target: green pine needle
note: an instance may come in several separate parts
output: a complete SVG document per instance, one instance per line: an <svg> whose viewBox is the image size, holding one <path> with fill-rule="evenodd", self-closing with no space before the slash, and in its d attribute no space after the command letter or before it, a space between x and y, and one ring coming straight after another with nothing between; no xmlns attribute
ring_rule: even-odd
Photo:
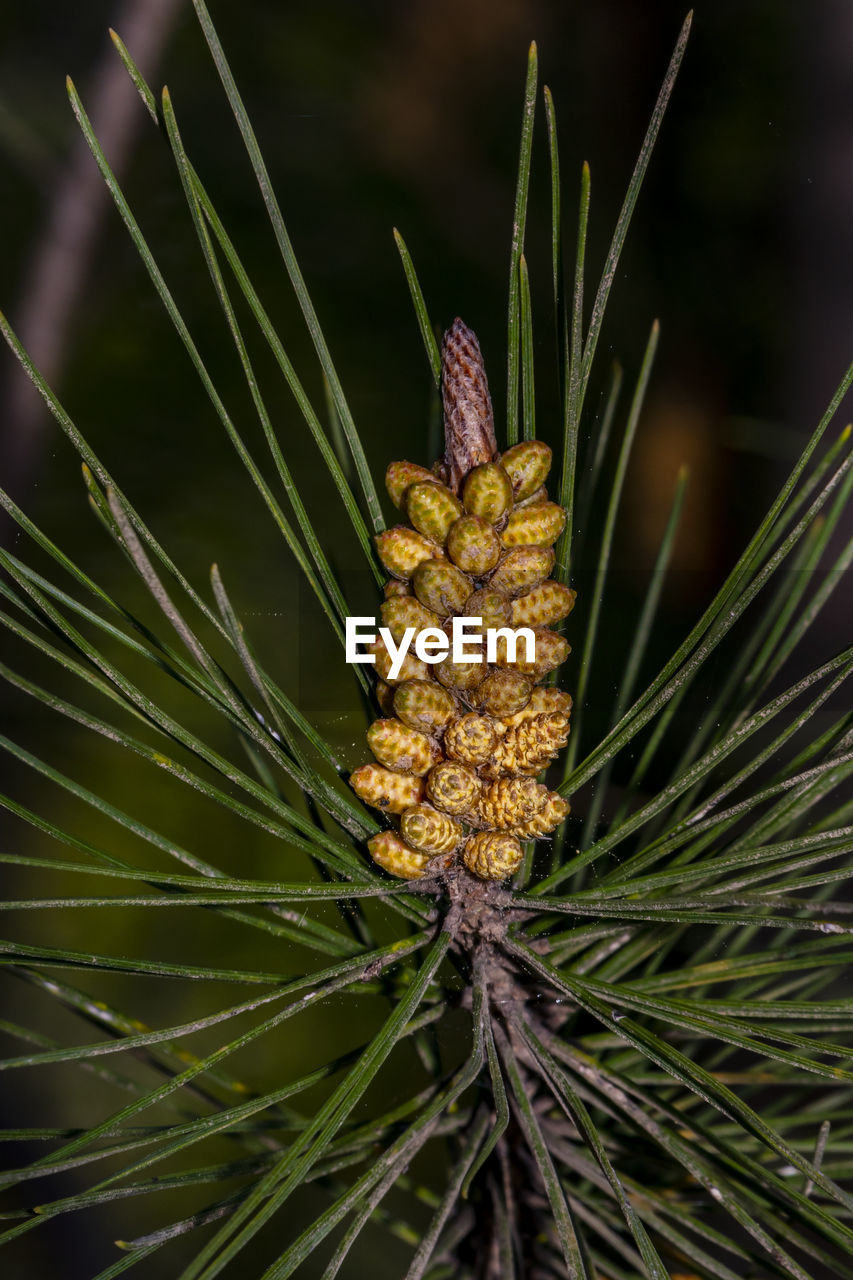
<svg viewBox="0 0 853 1280"><path fill-rule="evenodd" d="M689 501L686 469L679 473L645 598L628 621L614 617L613 560L659 335L654 323L616 443L622 366L603 378L596 421L585 410L617 265L685 49L690 16L681 30L596 287L589 289L590 172L583 166L571 256L566 246L555 101L545 87L552 295L562 432L556 496L569 513L554 572L568 584L582 555L593 563L593 585L565 626L580 656L570 681L575 716L560 789L577 808L547 847L532 841L515 886L431 874L412 882L386 877L365 847L380 826L348 787L371 686L359 665L345 706L334 675L316 665L338 735L332 742L289 690L287 645L300 639L300 613L283 620L271 652L228 568L196 584L147 527L0 316L5 340L78 455L108 567L78 563L5 492L0 497L18 540L0 555L4 682L22 711L0 742L8 767L0 800L10 831L1 853L2 979L12 997L0 1067L16 1115L2 1132L3 1243L25 1259L47 1257L69 1214L82 1214L105 1280L153 1258L157 1273L195 1280L226 1274L351 1276L392 1246L407 1280L549 1277L630 1280L853 1277L853 1004L842 979L853 958L853 905L844 894L853 866L853 719L846 702L853 650L847 646L804 669L801 652L853 559L853 540L839 538L853 498L851 429L824 440L853 379L853 363L743 553L683 641L647 683L680 522ZM323 463L370 579L383 582L372 539L384 527L365 434L357 427L290 240L259 144L205 4L193 1L316 356L326 404L322 423L185 145L169 91L156 96L117 34L111 39L175 168L216 319L234 351L266 462L258 461L186 322L70 81L71 106L117 210L213 412L252 483L254 514L265 510L338 641L357 590L323 539L326 514L300 492L292 466L289 413ZM538 73L537 45L528 54L512 233L507 324L507 443L535 439L534 302L525 249ZM440 348L408 246L393 232L435 389L440 387ZM604 671L602 640L614 635L614 676Z"/></svg>

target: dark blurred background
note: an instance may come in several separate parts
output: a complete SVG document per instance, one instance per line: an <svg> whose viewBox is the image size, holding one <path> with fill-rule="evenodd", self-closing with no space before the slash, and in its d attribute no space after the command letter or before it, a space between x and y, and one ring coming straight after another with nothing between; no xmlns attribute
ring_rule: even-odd
<svg viewBox="0 0 853 1280"><path fill-rule="evenodd" d="M298 583L292 561L251 488L78 138L63 82L71 74L229 410L262 459L264 446L197 245L168 147L126 80L106 32L114 25L157 85L168 83L184 139L318 409L323 407L322 381L251 173L189 0L90 0L85 4L0 4L0 303L87 437L179 564L203 590L215 559L266 662L352 765L362 758L360 705L321 615ZM390 228L399 226L414 257L433 320L444 326L459 313L480 335L500 424L505 398L505 305L520 112L528 42L539 41L541 78L553 91L560 132L567 234L573 235L580 164L591 162L590 297L685 8L669 0L600 0L594 5L552 0L260 0L234 5L210 5L266 157L292 238L377 479L393 456L426 461L431 382ZM625 638L639 609L681 462L692 468L688 504L649 674L677 641L756 525L853 355L853 13L841 0L801 5L773 0L699 0L688 50L616 280L588 403L589 424L613 356L635 377L653 317L662 323L659 357L630 472L592 691L604 727ZM0 353L0 454L4 488L95 577L143 612L145 606L122 561L89 513L75 455L5 351ZM112 798L220 864L272 876L280 865L273 843L231 827L117 757L100 742L16 694L2 697L7 734L109 789ZM357 603L373 610L373 598L298 410L253 333L253 351L288 459ZM532 275L539 435L554 441L558 430L550 276L550 191L540 98L526 246ZM14 786L36 807L89 833L91 818L16 769ZM847 619L840 590L810 658L837 651ZM20 1275L54 1274L61 1236L29 1246ZM81 1262L63 1276L87 1276L106 1261L74 1222ZM9 848L45 853L44 841L18 826L4 832ZM581 607L597 548L592 534L577 568ZM147 955L160 944L147 923L129 948ZM30 552L22 536L4 522L3 540L25 559Z"/></svg>

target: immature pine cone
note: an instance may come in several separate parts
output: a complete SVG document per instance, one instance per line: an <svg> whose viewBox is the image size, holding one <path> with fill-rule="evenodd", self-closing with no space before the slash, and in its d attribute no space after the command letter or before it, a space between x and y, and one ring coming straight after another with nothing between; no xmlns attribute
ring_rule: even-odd
<svg viewBox="0 0 853 1280"><path fill-rule="evenodd" d="M493 759L489 767L489 776L500 776L500 772L537 775L555 758L566 743L570 731L567 716L559 713L538 715L506 730L497 743Z"/></svg>
<svg viewBox="0 0 853 1280"><path fill-rule="evenodd" d="M479 878L501 880L513 874L523 860L520 841L549 835L569 813L566 801L534 780L566 743L571 697L539 682L566 659L568 644L552 627L570 613L576 593L548 577L555 563L554 547L567 518L561 506L548 500L545 484L551 463L551 449L541 441L522 441L498 455L488 385L476 335L457 319L445 335L442 347L442 393L445 422L445 457L432 470L404 460L391 463L385 475L389 497L407 521L375 537L377 552L390 577L384 591L382 622L398 645L407 628L450 632L454 617L481 618L478 631L530 625L536 638L536 659L527 663L523 643L513 660L499 636L495 661L455 662L450 654L433 664L419 659L410 648L392 681L390 652L380 639L373 644L382 717L371 726L367 740L378 762L356 768L349 781L362 801L399 818L399 830L385 830L367 842L373 860L396 877L415 879L447 867L454 856Z"/></svg>

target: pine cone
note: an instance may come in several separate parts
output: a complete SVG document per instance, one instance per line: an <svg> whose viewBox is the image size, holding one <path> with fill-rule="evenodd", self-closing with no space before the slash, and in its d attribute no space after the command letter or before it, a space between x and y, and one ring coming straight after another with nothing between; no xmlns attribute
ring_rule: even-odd
<svg viewBox="0 0 853 1280"><path fill-rule="evenodd" d="M501 773L538 774L555 758L566 743L569 732L568 717L559 713L538 715L506 730L505 734L498 740L492 759L488 765L488 776L498 777Z"/></svg>
<svg viewBox="0 0 853 1280"><path fill-rule="evenodd" d="M374 861L394 876L405 879L421 878L425 873L429 860L426 855L412 849L392 831L386 830L372 837L368 842L368 847Z"/></svg>
<svg viewBox="0 0 853 1280"><path fill-rule="evenodd" d="M439 811L426 804L419 804L406 810L401 817L401 833L407 843L419 852L432 856L453 852L461 842L463 831L461 824L445 813Z"/></svg>
<svg viewBox="0 0 853 1280"><path fill-rule="evenodd" d="M551 449L541 441L523 441L498 456L488 385L476 336L458 319L447 331L442 348L442 392L445 420L446 458L430 470L408 461L393 462L386 471L386 487L394 505L408 520L375 537L378 554L391 577L385 586L382 622L398 645L408 629L441 628L449 633L455 616L481 619L480 631L525 625L534 628L537 654L528 663L524 644L511 661L504 638L499 638L495 662L454 662L451 652L438 663L426 663L409 650L392 682L390 655L381 639L371 645L378 678L377 699L384 714L368 731L368 741L379 763L356 768L349 781L365 802L400 817L400 832L386 830L367 844L375 861L393 874L411 879L424 874L430 856L437 871L458 856L476 877L501 880L512 874L521 861L520 840L549 834L568 813L568 803L535 782L535 776L557 755L567 738L570 696L535 684L564 660L570 648L561 635L547 629L569 613L576 593L548 577L556 561L553 545L566 523L563 507L549 501L545 484L551 463Z"/></svg>
<svg viewBox="0 0 853 1280"><path fill-rule="evenodd" d="M522 840L539 838L550 834L564 819L570 811L569 803L556 793L548 793L547 799L543 807L531 818L518 824L514 829L515 834Z"/></svg>
<svg viewBox="0 0 853 1280"><path fill-rule="evenodd" d="M502 880L513 874L521 864L523 853L519 840L513 835L501 832L488 831L476 833L467 840L462 854L463 860L468 869L481 879Z"/></svg>
<svg viewBox="0 0 853 1280"><path fill-rule="evenodd" d="M465 817L477 813L477 804L482 788L482 783L475 773L468 767L454 761L445 761L434 767L430 772L426 781L426 791L429 798L436 807L448 813Z"/></svg>
<svg viewBox="0 0 853 1280"><path fill-rule="evenodd" d="M368 745L379 763L396 772L423 775L441 759L441 752L435 743L418 730L408 727L396 718L374 720L367 734Z"/></svg>
<svg viewBox="0 0 853 1280"><path fill-rule="evenodd" d="M490 717L470 713L454 721L445 732L444 743L444 751L448 758L473 766L481 765L494 754L499 737L493 721Z"/></svg>
<svg viewBox="0 0 853 1280"><path fill-rule="evenodd" d="M379 808L391 813L400 813L422 799L424 792L424 780L411 774L394 772L378 764L365 764L353 772L350 777L350 784L362 800L373 807Z"/></svg>
<svg viewBox="0 0 853 1280"><path fill-rule="evenodd" d="M485 826L501 829L514 829L530 820L545 804L548 797L547 788L528 777L502 777L485 787L480 798L478 813L481 821Z"/></svg>

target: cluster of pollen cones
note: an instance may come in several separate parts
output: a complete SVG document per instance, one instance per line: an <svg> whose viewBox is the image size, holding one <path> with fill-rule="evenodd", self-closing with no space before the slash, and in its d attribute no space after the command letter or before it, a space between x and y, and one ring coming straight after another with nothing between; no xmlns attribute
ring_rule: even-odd
<svg viewBox="0 0 853 1280"><path fill-rule="evenodd" d="M522 859L522 841L548 836L569 812L567 801L535 780L568 740L570 695L539 683L565 660L570 646L552 627L571 612L576 593L548 576L555 562L553 546L565 526L564 508L549 500L545 486L552 455L546 444L531 439L497 454L488 389L476 336L458 319L445 336L442 351L442 385L447 453L431 470L403 460L389 465L385 483L392 501L409 519L376 536L378 554L389 575L381 619L397 644L408 627L450 630L453 617L482 618L482 629L530 627L535 633L535 658L529 662L522 642L514 658L499 635L494 662L453 662L452 653L437 663L424 663L409 650L394 681L390 679L391 659L381 639L372 647L379 681L378 699L385 716L372 724L366 738L376 761L354 770L350 783L363 801L397 818L399 826L374 835L367 844L374 860L389 872L406 880L434 873L458 858L478 877L500 881L514 873Z"/></svg>

